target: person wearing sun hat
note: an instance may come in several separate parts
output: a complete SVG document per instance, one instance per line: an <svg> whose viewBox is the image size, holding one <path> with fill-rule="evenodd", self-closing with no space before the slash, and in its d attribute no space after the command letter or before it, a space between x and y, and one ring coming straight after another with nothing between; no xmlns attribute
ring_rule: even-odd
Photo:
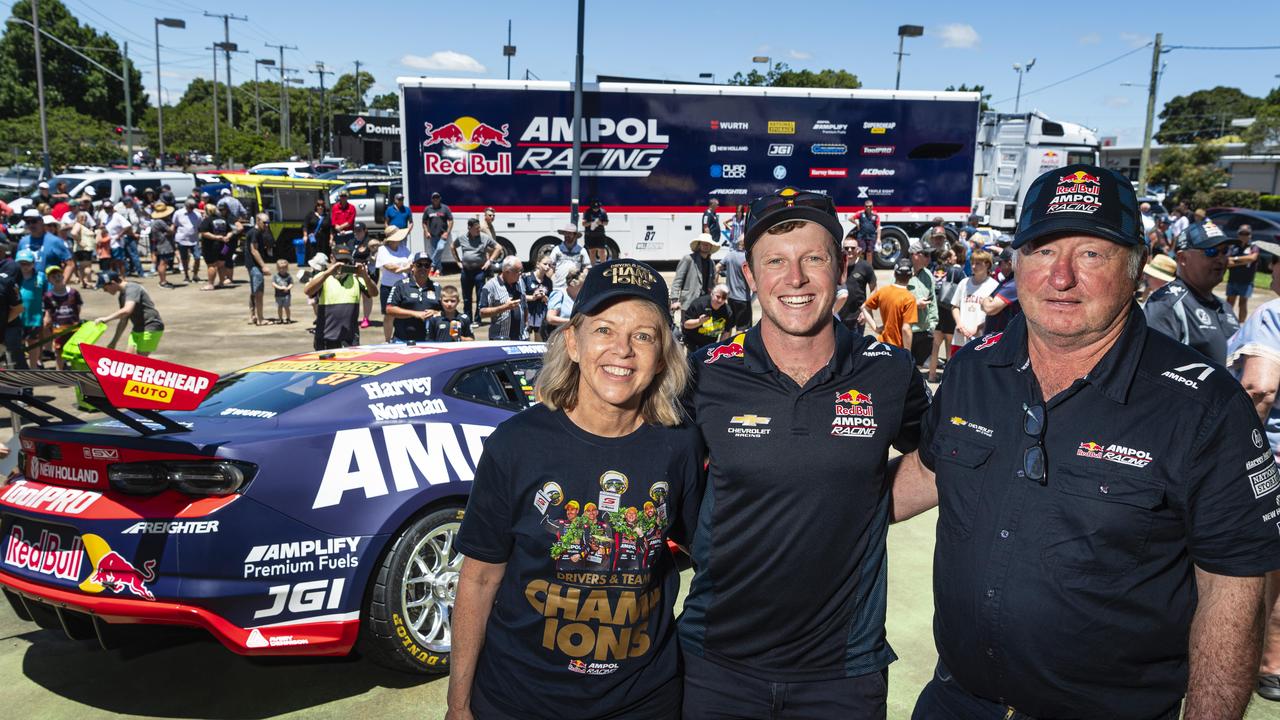
<svg viewBox="0 0 1280 720"><path fill-rule="evenodd" d="M701 233L690 240L690 253L681 257L678 263L670 290L671 309L673 313L681 310L697 298L707 294L716 283L715 264L710 257L720 245L707 233Z"/></svg>
<svg viewBox="0 0 1280 720"><path fill-rule="evenodd" d="M170 219L176 209L160 200L152 205L151 215L150 242L154 258L154 266L159 278L159 287L172 289L176 286L168 281L167 274L173 266L174 258L176 252L175 239L176 228Z"/></svg>
<svg viewBox="0 0 1280 720"><path fill-rule="evenodd" d="M576 270L580 273L585 273L592 265L591 258L588 252L579 241L582 235L578 227L572 224L566 224L557 231L563 239L561 243L553 247L549 256L553 265L553 290L563 290L566 285L566 277L571 270Z"/></svg>
<svg viewBox="0 0 1280 720"><path fill-rule="evenodd" d="M904 457L892 481L934 490L938 504L934 564L934 636L940 662L915 707L914 718L1241 718L1257 680L1265 572L1280 569L1280 539L1272 513L1280 481L1254 405L1240 385L1219 364L1150 326L1134 298L1148 250L1135 193L1128 178L1111 169L1078 163L1042 174L1027 188L1012 245L1022 312L1003 331L974 340L954 356L922 425L919 450Z"/></svg>

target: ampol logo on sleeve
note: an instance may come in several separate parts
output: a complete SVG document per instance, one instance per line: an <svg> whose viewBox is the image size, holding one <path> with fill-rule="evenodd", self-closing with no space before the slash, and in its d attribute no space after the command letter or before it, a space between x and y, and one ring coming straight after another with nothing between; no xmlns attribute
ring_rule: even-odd
<svg viewBox="0 0 1280 720"><path fill-rule="evenodd" d="M163 410L194 410L209 392L217 378L217 374L142 356L91 345L83 345L81 351L111 404L117 408Z"/></svg>

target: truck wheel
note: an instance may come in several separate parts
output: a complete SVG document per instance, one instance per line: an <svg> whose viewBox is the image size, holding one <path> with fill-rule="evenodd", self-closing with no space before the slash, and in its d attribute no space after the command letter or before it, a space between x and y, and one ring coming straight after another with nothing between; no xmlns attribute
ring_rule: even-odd
<svg viewBox="0 0 1280 720"><path fill-rule="evenodd" d="M376 571L366 600L359 644L361 652L375 662L391 669L418 674L440 674L448 671L451 646L451 619L462 558L454 543L464 512L463 507L448 507L430 513L409 524L396 538Z"/></svg>
<svg viewBox="0 0 1280 720"><path fill-rule="evenodd" d="M503 237L496 238L497 244L502 248L502 253L497 262L500 264L507 256L515 256L516 252L514 246L510 241Z"/></svg>
<svg viewBox="0 0 1280 720"><path fill-rule="evenodd" d="M536 266L538 261L550 253L555 246L560 243L560 239L545 237L535 242L530 251L530 260L531 266Z"/></svg>
<svg viewBox="0 0 1280 720"><path fill-rule="evenodd" d="M881 230L881 240L873 257L874 266L878 269L885 269L892 268L898 259L904 255L908 246L909 240L906 234L898 228L888 227Z"/></svg>

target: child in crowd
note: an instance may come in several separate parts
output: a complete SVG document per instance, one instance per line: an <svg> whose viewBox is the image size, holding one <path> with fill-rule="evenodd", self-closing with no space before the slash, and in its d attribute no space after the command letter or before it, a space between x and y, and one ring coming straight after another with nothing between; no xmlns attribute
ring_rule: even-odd
<svg viewBox="0 0 1280 720"><path fill-rule="evenodd" d="M445 342L474 341L470 318L466 314L458 312L458 305L460 301L460 292L456 286L449 285L442 288L440 292L441 314L431 318L427 322L427 339L432 342Z"/></svg>
<svg viewBox="0 0 1280 720"><path fill-rule="evenodd" d="M64 270L60 267L55 265L47 268L45 272L48 280L48 288L43 295L44 325L54 336L53 347L57 370L65 370L66 362L61 353L63 347L71 335L69 328L77 327L81 324L80 314L83 303L80 293L74 288L66 284Z"/></svg>
<svg viewBox="0 0 1280 720"><path fill-rule="evenodd" d="M277 262L277 272L272 279L279 323L292 323L291 312L291 293L293 285L293 280L289 273L289 265L287 260L280 258Z"/></svg>
<svg viewBox="0 0 1280 720"><path fill-rule="evenodd" d="M43 324L43 301L44 283L35 271L35 255L30 249L23 249L18 252L15 258L20 271L18 281L20 296L23 305L21 319L23 327L23 341L26 346L29 368L42 368L40 361L43 346L37 343L41 336Z"/></svg>

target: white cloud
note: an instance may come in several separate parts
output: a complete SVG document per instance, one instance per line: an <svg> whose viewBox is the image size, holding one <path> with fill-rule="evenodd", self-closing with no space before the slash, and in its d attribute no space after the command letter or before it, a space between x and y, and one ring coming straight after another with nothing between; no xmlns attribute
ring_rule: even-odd
<svg viewBox="0 0 1280 720"><path fill-rule="evenodd" d="M486 67L469 55L449 50L442 50L425 57L411 54L404 54L400 59L400 63L408 67L420 70L456 72L483 73L487 71Z"/></svg>
<svg viewBox="0 0 1280 720"><path fill-rule="evenodd" d="M806 61L812 59L812 54L808 52L792 49L788 51L789 57L795 60L802 61Z"/></svg>
<svg viewBox="0 0 1280 720"><path fill-rule="evenodd" d="M1124 42L1134 48L1143 46L1152 40L1150 37L1127 32L1122 32L1119 37Z"/></svg>
<svg viewBox="0 0 1280 720"><path fill-rule="evenodd" d="M1078 39L1080 44L1087 45L1096 45L1100 44L1102 39L1100 34L1096 32L1092 32L1081 36Z"/></svg>
<svg viewBox="0 0 1280 720"><path fill-rule="evenodd" d="M757 54L763 54L768 52L771 50L771 46L767 44L763 44L758 46L756 50Z"/></svg>
<svg viewBox="0 0 1280 720"><path fill-rule="evenodd" d="M940 34L943 40L943 47L948 48L970 49L978 46L982 40L972 25L960 23L953 23L941 27Z"/></svg>
<svg viewBox="0 0 1280 720"><path fill-rule="evenodd" d="M1124 108L1128 107L1133 103L1130 97L1118 95L1112 95L1110 96L1106 96L1103 100L1103 104L1112 108Z"/></svg>

